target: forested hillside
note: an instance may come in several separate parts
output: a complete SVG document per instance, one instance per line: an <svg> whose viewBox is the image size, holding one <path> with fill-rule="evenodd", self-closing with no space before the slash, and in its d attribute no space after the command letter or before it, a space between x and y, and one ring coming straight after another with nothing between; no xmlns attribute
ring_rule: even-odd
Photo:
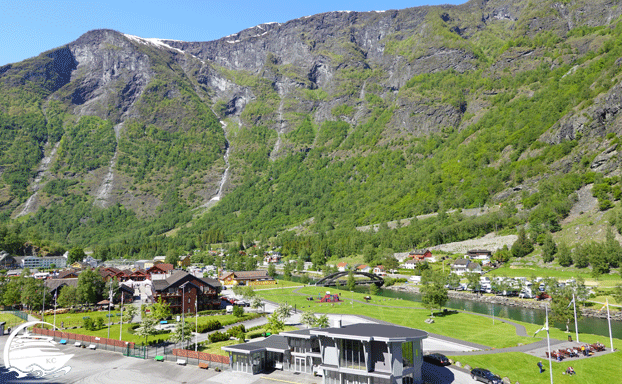
<svg viewBox="0 0 622 384"><path fill-rule="evenodd" d="M539 1L473 0L459 6L424 7L382 12L333 12L280 23L263 24L212 42L185 42L141 38L107 30L90 31L72 43L23 62L0 67L0 191L1 247L18 251L20 241L30 241L48 249L76 246L91 247L100 257L135 257L186 251L222 241L272 242L321 265L327 259L361 253L366 244L380 253L467 239L495 231L514 231L525 224L532 240L559 231L576 200L576 191L588 184L614 225L622 189L618 151L622 100L622 26L618 2L606 0ZM435 212L439 215L392 229L383 223ZM502 205L477 217L462 216L459 209ZM378 232L361 232L355 227L381 223Z"/></svg>

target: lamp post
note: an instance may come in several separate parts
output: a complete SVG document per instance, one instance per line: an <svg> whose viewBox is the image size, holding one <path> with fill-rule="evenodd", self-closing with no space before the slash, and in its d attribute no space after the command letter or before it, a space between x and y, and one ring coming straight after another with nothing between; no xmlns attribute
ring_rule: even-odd
<svg viewBox="0 0 622 384"><path fill-rule="evenodd" d="M182 291L182 333L181 331L182 337L182 347L183 345L184 337L185 313L185 286L189 283L187 282L181 285Z"/></svg>
<svg viewBox="0 0 622 384"><path fill-rule="evenodd" d="M196 298L195 301L195 352L197 352L198 348L198 298Z"/></svg>

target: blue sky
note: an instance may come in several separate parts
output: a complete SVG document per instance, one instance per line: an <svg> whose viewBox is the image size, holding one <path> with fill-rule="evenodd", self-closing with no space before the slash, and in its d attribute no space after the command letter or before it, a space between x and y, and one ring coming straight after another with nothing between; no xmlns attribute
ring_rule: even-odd
<svg viewBox="0 0 622 384"><path fill-rule="evenodd" d="M42 52L73 41L86 32L93 29L107 28L142 37L151 37L190 41L207 41L216 39L265 22L285 22L292 19L323 12L343 10L362 11L399 9L423 5L460 4L467 0L325 0L297 1L273 0L263 1L181 0L173 1L151 0L104 0L100 1L82 0L2 0L0 10L0 65L16 62L35 56Z"/></svg>

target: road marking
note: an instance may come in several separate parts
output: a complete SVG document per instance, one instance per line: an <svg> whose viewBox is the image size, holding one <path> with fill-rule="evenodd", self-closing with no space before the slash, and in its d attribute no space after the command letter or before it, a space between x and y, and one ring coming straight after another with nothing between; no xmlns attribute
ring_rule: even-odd
<svg viewBox="0 0 622 384"><path fill-rule="evenodd" d="M286 383L295 384L301 384L303 383L296 382L285 380L273 378L266 376L261 377L270 380L282 382Z"/></svg>

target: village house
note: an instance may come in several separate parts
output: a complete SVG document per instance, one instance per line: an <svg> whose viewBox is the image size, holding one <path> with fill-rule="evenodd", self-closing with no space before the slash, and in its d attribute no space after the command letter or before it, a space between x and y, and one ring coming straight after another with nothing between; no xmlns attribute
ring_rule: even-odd
<svg viewBox="0 0 622 384"><path fill-rule="evenodd" d="M152 267L154 264L152 260L138 260L134 262L134 267L138 269L144 269L146 270Z"/></svg>
<svg viewBox="0 0 622 384"><path fill-rule="evenodd" d="M383 276L386 275L385 269L383 265L378 265L373 269L373 273L379 276Z"/></svg>
<svg viewBox="0 0 622 384"><path fill-rule="evenodd" d="M451 266L452 272L458 275L462 275L468 272L473 273L482 273L482 269L479 264L468 259L457 259Z"/></svg>
<svg viewBox="0 0 622 384"><path fill-rule="evenodd" d="M158 263L164 263L166 258L166 256L165 256L159 255L161 256L155 256L153 259L153 263L154 265Z"/></svg>
<svg viewBox="0 0 622 384"><path fill-rule="evenodd" d="M152 281L154 293L154 300L157 301L161 298L163 302L169 304L172 314L183 313L195 313L195 308L199 311L205 310L218 309L220 305L220 299L219 294L221 290L221 285L217 280L206 278L200 278L181 270L177 270L172 275L165 279Z"/></svg>
<svg viewBox="0 0 622 384"><path fill-rule="evenodd" d="M318 328L284 332L258 342L221 347L230 354L230 366L233 371L255 374L275 368L302 374L322 374L322 384L423 384L422 373L422 340L427 338L427 333L421 330L392 325L368 324L337 325L331 328Z"/></svg>
<svg viewBox="0 0 622 384"><path fill-rule="evenodd" d="M492 256L492 252L487 250L469 250L468 252L467 250L466 258L470 258L471 260L475 260L479 261L483 264L481 265L486 265L490 264Z"/></svg>
<svg viewBox="0 0 622 384"><path fill-rule="evenodd" d="M219 282L223 285L255 285L270 284L274 282L274 279L268 275L267 271L263 270L256 270L254 271L238 271L228 272L218 277Z"/></svg>
<svg viewBox="0 0 622 384"><path fill-rule="evenodd" d="M341 262L337 264L337 269L339 272L343 272L347 270L348 268L348 263L346 262Z"/></svg>
<svg viewBox="0 0 622 384"><path fill-rule="evenodd" d="M15 257L11 256L6 252L1 250L0 255L0 267L3 269L11 269L16 268L20 265L19 264L15 258Z"/></svg>
<svg viewBox="0 0 622 384"><path fill-rule="evenodd" d="M48 279L44 280L44 285L49 291L52 297L58 297L62 288L68 286L76 288L78 283L78 277L74 277L72 278L62 278Z"/></svg>
<svg viewBox="0 0 622 384"><path fill-rule="evenodd" d="M186 268L190 266L191 264L191 255L181 255L183 256L179 256L178 267L181 268Z"/></svg>
<svg viewBox="0 0 622 384"><path fill-rule="evenodd" d="M279 263L281 259L282 255L278 252L271 252L269 253L264 254L264 265L266 265L270 263Z"/></svg>
<svg viewBox="0 0 622 384"><path fill-rule="evenodd" d="M35 256L26 256L22 258L20 268L38 269L61 268L65 268L67 265L67 256L47 256L43 257Z"/></svg>
<svg viewBox="0 0 622 384"><path fill-rule="evenodd" d="M412 270L416 269L416 267L419 262L419 261L414 259L410 259L406 261L405 261L402 265L403 268Z"/></svg>
<svg viewBox="0 0 622 384"><path fill-rule="evenodd" d="M360 264L362 265L358 265L356 268L357 271L362 272L370 273L372 271L371 267L365 264Z"/></svg>
<svg viewBox="0 0 622 384"><path fill-rule="evenodd" d="M154 265L145 271L152 279L164 279L171 275L174 270L174 266L169 263L159 263Z"/></svg>

